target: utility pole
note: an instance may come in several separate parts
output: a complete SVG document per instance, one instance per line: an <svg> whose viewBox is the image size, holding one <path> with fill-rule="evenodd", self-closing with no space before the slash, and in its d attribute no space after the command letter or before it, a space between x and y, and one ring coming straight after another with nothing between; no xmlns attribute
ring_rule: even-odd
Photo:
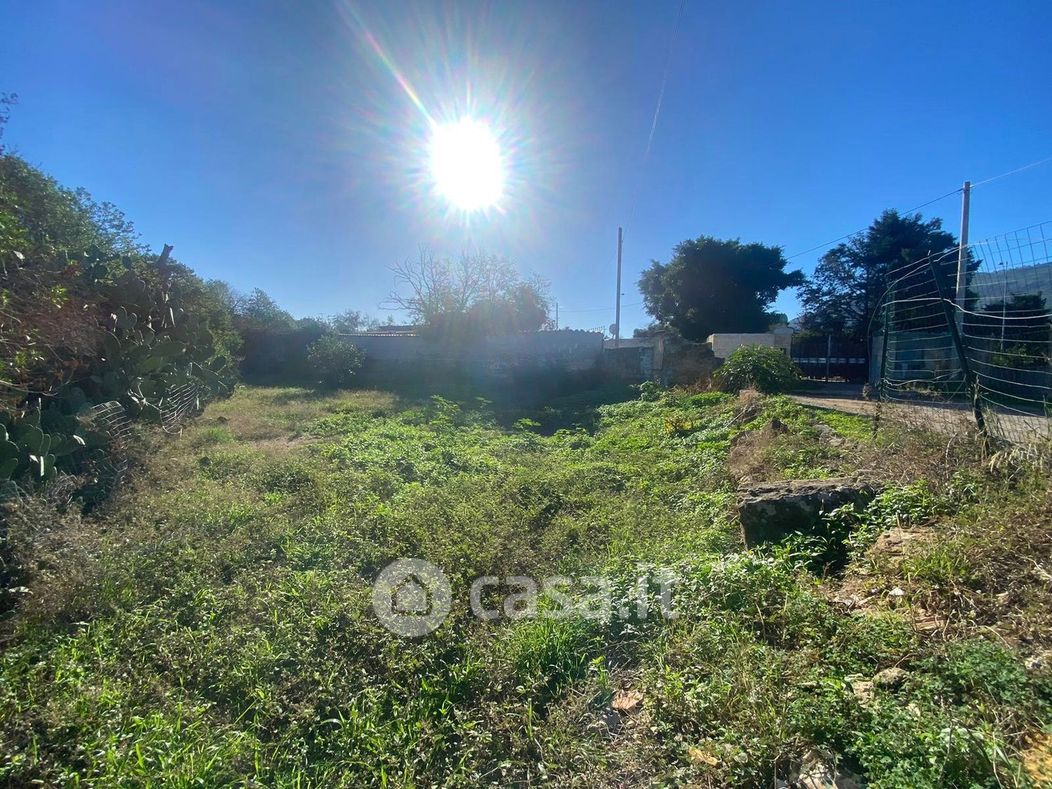
<svg viewBox="0 0 1052 789"><path fill-rule="evenodd" d="M962 190L962 205L956 285L956 304L958 308L956 317L959 331L963 332L964 313L966 298L967 282L968 243L970 208L970 195L971 185L970 181L965 181Z"/></svg>
<svg viewBox="0 0 1052 789"><path fill-rule="evenodd" d="M622 265L623 229L619 226L618 231L617 254L616 285L615 319L614 344L615 348L619 348L620 334L621 283Z"/></svg>
<svg viewBox="0 0 1052 789"><path fill-rule="evenodd" d="M559 330L559 305L557 300L555 303L555 330Z"/></svg>

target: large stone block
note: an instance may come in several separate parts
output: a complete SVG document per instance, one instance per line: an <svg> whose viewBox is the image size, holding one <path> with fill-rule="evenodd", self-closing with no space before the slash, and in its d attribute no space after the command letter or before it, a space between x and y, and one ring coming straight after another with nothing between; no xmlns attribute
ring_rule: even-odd
<svg viewBox="0 0 1052 789"><path fill-rule="evenodd" d="M747 546L779 541L796 532L812 533L821 532L821 516L848 503L862 508L876 495L876 490L871 484L853 479L840 478L824 480L785 481L752 486L740 492L738 510L744 540Z"/></svg>

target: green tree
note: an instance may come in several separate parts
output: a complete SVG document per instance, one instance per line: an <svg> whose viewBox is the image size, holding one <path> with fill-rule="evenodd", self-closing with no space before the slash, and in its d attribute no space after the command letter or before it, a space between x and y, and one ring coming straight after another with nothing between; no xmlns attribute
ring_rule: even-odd
<svg viewBox="0 0 1052 789"><path fill-rule="evenodd" d="M638 283L647 312L660 323L677 331L687 340L702 341L713 332L762 332L767 330L772 316L767 309L782 289L801 285L805 279L800 271L784 271L787 264L780 247L703 236L677 244L669 263L653 262L642 274Z"/></svg>
<svg viewBox="0 0 1052 789"><path fill-rule="evenodd" d="M343 312L329 317L326 322L329 327L337 333L353 333L362 331L377 323L366 315L356 310L347 310Z"/></svg>
<svg viewBox="0 0 1052 789"><path fill-rule="evenodd" d="M965 330L972 346L995 353L994 365L1027 369L1043 369L1049 362L1048 345L1052 332L1049 310L1043 295L1039 293L1025 294L1013 294L1007 300L1001 299L989 302L979 311L965 315Z"/></svg>
<svg viewBox="0 0 1052 789"><path fill-rule="evenodd" d="M85 405L117 400L129 416L152 421L171 419L194 408L199 397L227 390L236 370L230 363L238 341L227 305L190 270L170 257L170 249L157 256L141 245L132 225L116 207L96 200L84 190L70 190L14 155L0 155L0 421L4 458L0 468L0 486L13 478L45 482L61 471L83 472L81 458L105 455L108 436L79 420ZM171 392L183 392L181 405L172 405Z"/></svg>
<svg viewBox="0 0 1052 789"><path fill-rule="evenodd" d="M10 116L11 107L17 104L18 100L18 94L12 93L0 92L0 141L2 139L5 128ZM1 141L0 144L0 157L4 154L5 149Z"/></svg>
<svg viewBox="0 0 1052 789"><path fill-rule="evenodd" d="M319 338L308 347L308 360L316 372L320 374L324 384L335 387L347 387L351 385L357 372L363 364L364 354L358 347L346 339L329 333Z"/></svg>
<svg viewBox="0 0 1052 789"><path fill-rule="evenodd" d="M70 189L62 186L53 178L14 155L0 155L0 211L13 217L24 231L28 244L21 252L27 257L51 257L61 252L79 254L95 250L99 256L106 258L124 255L143 255L149 252L131 223L117 207L110 203L96 201L85 189Z"/></svg>
<svg viewBox="0 0 1052 789"><path fill-rule="evenodd" d="M267 330L274 331L291 330L295 328L296 322L292 315L278 305L276 301L261 289L256 288L246 297L236 297L237 304L236 313L238 324L242 331L260 331Z"/></svg>
<svg viewBox="0 0 1052 789"><path fill-rule="evenodd" d="M799 290L804 310L801 327L808 332L837 334L862 342L867 338L875 312L879 307L890 280L927 256L954 248L958 242L953 234L943 230L941 218L924 220L920 214L903 216L892 210L886 210L866 230L824 254L812 275ZM925 270L910 283L915 287L934 287L929 273ZM951 256L945 265L956 268L956 258Z"/></svg>

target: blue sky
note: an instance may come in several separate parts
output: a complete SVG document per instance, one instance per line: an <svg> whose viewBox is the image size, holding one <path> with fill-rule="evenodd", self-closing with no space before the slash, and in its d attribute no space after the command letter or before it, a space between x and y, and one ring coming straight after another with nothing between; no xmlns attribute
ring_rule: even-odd
<svg viewBox="0 0 1052 789"><path fill-rule="evenodd" d="M20 95L4 138L9 146L68 185L82 186L123 208L151 246L173 243L176 256L207 278L223 278L242 291L260 286L296 315L325 315L354 307L380 316L393 283L388 265L417 255L421 244L454 257L463 249L486 249L550 280L564 326L605 328L613 319L616 227L625 226L624 328L646 324L634 281L651 259L666 260L676 242L703 234L781 245L789 256L865 226L885 207L908 208L1052 154L1052 4L969 2L685 2L594 2L411 3L407 2L65 2L1 0L0 90ZM497 128L508 163L508 189L500 210L465 218L445 208L426 185L426 115L446 120L469 112ZM1052 162L975 188L972 239L1052 219ZM925 208L957 232L960 204L952 196ZM668 77L649 156L646 149L671 41ZM821 252L795 256L790 263L810 272ZM795 315L795 297L787 292L777 305Z"/></svg>

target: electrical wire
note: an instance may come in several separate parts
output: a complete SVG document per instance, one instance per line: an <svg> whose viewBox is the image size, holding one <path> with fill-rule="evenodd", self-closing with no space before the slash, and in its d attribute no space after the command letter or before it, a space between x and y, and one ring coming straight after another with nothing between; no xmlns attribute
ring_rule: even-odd
<svg viewBox="0 0 1052 789"><path fill-rule="evenodd" d="M786 257L786 260L791 260L795 258L823 248L829 247L841 241L849 239L865 231L867 228L862 228L827 242L823 243ZM958 188L952 191L907 210L898 212L906 215L911 214L934 203L942 200L962 192L962 188Z"/></svg>
<svg viewBox="0 0 1052 789"><path fill-rule="evenodd" d="M972 188L987 184L994 181L1052 162L1052 155L1014 169L985 179L981 181L972 184Z"/></svg>
<svg viewBox="0 0 1052 789"><path fill-rule="evenodd" d="M1052 162L1052 156L1050 156L971 184L972 189L1012 175ZM866 227L853 232L786 257L787 261L795 258L833 245L865 231ZM905 214L911 214L932 204L962 192L962 188L957 188L939 197L933 199L900 213Z"/></svg>

